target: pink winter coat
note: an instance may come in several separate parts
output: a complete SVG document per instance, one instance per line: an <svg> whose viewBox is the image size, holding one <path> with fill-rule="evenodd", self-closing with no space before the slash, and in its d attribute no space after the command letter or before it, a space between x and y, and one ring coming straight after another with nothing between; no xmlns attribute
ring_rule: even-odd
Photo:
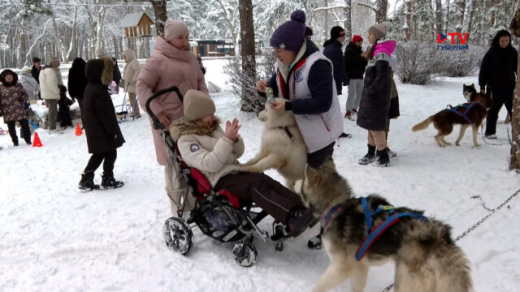
<svg viewBox="0 0 520 292"><path fill-rule="evenodd" d="M183 51L176 48L171 45L162 37L158 37L155 46L155 50L152 56L148 58L139 76L137 83L137 92L141 108L145 110L146 101L154 92L174 86L177 86L183 95L190 89L193 89L208 93L204 77L196 57L189 51ZM171 92L155 99L150 105L154 114L165 113L172 122L177 119L183 117L183 107L182 103L175 92ZM153 129L152 125L153 136L158 163L161 165L166 165L167 157L167 151L163 141L160 135L161 131ZM149 118L150 124L153 124L151 118Z"/></svg>

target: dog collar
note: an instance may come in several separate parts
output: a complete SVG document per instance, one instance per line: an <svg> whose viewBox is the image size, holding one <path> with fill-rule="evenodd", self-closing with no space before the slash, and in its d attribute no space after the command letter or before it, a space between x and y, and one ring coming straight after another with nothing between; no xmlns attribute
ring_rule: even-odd
<svg viewBox="0 0 520 292"><path fill-rule="evenodd" d="M325 218L324 229L325 230L329 224L331 219L332 219L333 215L341 208L341 204L337 204L329 211Z"/></svg>
<svg viewBox="0 0 520 292"><path fill-rule="evenodd" d="M288 127L289 126L284 126L286 127L278 127L279 129L283 129L289 137L291 141L294 141L294 137L292 133L290 131Z"/></svg>

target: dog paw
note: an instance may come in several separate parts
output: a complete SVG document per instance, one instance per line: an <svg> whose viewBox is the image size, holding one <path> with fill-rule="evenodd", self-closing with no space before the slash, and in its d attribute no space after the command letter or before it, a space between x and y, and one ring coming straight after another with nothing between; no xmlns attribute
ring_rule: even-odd
<svg viewBox="0 0 520 292"><path fill-rule="evenodd" d="M479 147L481 147L481 144L475 144L474 146L478 148Z"/></svg>
<svg viewBox="0 0 520 292"><path fill-rule="evenodd" d="M447 142L443 142L446 144L444 145L450 146L453 144L448 142Z"/></svg>
<svg viewBox="0 0 520 292"><path fill-rule="evenodd" d="M245 166L241 167L243 171L248 172L262 172L262 170L257 167L253 166Z"/></svg>
<svg viewBox="0 0 520 292"><path fill-rule="evenodd" d="M456 146L460 146L460 143L458 142L455 143Z"/></svg>

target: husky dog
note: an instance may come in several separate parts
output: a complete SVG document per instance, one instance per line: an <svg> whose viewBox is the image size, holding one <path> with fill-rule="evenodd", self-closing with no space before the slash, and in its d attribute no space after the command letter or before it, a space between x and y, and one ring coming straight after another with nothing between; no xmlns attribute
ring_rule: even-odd
<svg viewBox="0 0 520 292"><path fill-rule="evenodd" d="M264 110L259 115L259 119L264 122L264 129L262 135L260 151L255 157L243 165L244 171L258 172L262 172L269 169L276 169L286 180L286 185L289 189L294 190L294 182L302 178L307 159L307 153L305 144L296 123L294 116L291 112L283 111L277 111L272 108L269 102L267 102Z"/></svg>
<svg viewBox="0 0 520 292"><path fill-rule="evenodd" d="M486 116L488 110L493 104L491 93L489 92L486 94L480 93L476 93L473 101L453 108L451 107L443 110L431 116L425 120L413 126L412 131L414 132L426 129L429 125L429 124L433 122L434 126L438 131L438 135L434 136L435 140L440 147L444 147L452 144L447 142L444 138L452 132L454 124L460 124L461 126L459 136L455 142L456 146L461 146L459 144L463 137L467 128L471 126L473 131L473 143L475 147L482 146L477 143L477 137L478 129Z"/></svg>
<svg viewBox="0 0 520 292"><path fill-rule="evenodd" d="M368 230L361 198L355 198L346 179L338 174L330 159L318 169L306 167L303 180L297 181L295 187L300 194L305 205L312 210L314 216L320 219L321 225L324 229L322 237L325 249L331 263L314 288L314 292L329 291L351 277L351 292L363 292L366 283L369 267L375 265L381 265L392 260L396 263L395 292L466 292L473 291L469 263L461 249L455 244L450 235L451 227L437 220L430 218L418 219L410 217L402 217L394 224L388 227L372 244L360 260L356 259L357 250L366 238ZM366 197L369 210L373 212L380 207L390 205L385 199L376 195ZM376 227L383 222L390 212L387 207L382 209L386 210L371 217ZM393 209L395 214L408 212L422 215L422 211L400 207Z"/></svg>
<svg viewBox="0 0 520 292"><path fill-rule="evenodd" d="M476 96L477 92L477 91L474 84L468 85L463 84L463 94L465 99L469 102L473 102Z"/></svg>

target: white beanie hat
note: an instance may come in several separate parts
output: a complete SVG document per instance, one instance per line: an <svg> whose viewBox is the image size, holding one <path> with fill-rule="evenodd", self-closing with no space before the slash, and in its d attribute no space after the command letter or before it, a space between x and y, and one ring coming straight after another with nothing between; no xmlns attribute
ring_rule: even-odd
<svg viewBox="0 0 520 292"><path fill-rule="evenodd" d="M165 38L168 42L174 39L179 36L189 35L189 30L187 26L182 22L177 20L168 20L166 23L164 30L164 36Z"/></svg>
<svg viewBox="0 0 520 292"><path fill-rule="evenodd" d="M391 23L389 22L383 22L381 23L377 23L373 25L369 28L369 33L371 33L377 38L375 39L380 39L386 36L388 28L390 27Z"/></svg>

